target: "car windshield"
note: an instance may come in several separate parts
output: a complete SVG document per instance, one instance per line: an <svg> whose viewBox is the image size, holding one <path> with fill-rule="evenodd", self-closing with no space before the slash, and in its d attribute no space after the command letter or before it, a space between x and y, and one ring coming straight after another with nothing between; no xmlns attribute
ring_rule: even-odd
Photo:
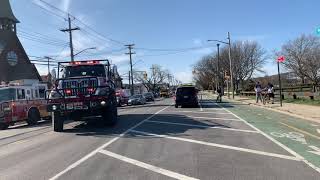
<svg viewBox="0 0 320 180"><path fill-rule="evenodd" d="M106 76L105 71L105 67L102 65L79 65L77 66L69 66L65 68L65 78L74 77L89 76L104 77Z"/></svg>
<svg viewBox="0 0 320 180"><path fill-rule="evenodd" d="M16 98L16 89L1 89L0 92L0 102L8 101L13 100Z"/></svg>
<svg viewBox="0 0 320 180"><path fill-rule="evenodd" d="M152 96L152 93L145 93L144 96Z"/></svg>

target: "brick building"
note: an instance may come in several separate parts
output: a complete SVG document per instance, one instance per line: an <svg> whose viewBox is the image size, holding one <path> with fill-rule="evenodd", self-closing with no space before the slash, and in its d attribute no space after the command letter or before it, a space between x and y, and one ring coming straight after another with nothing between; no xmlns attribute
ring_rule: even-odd
<svg viewBox="0 0 320 180"><path fill-rule="evenodd" d="M15 80L24 79L29 79L42 80L36 68L30 61L23 47L16 34L17 28L16 24L20 22L18 20L14 15L11 8L9 0L0 0L0 82L7 82Z"/></svg>

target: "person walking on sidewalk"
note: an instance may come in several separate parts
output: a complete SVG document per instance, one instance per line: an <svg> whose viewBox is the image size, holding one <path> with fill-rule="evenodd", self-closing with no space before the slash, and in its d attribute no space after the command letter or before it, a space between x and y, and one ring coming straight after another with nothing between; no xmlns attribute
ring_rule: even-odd
<svg viewBox="0 0 320 180"><path fill-rule="evenodd" d="M271 100L271 103L274 104L274 88L273 83L272 85L269 81L268 86L268 87L267 91L269 100Z"/></svg>
<svg viewBox="0 0 320 180"><path fill-rule="evenodd" d="M261 82L257 82L255 87L256 97L256 103L260 102L259 101L259 99L262 103L262 87L260 83Z"/></svg>
<svg viewBox="0 0 320 180"><path fill-rule="evenodd" d="M221 87L218 87L217 92L217 97L216 102L222 102L222 91Z"/></svg>

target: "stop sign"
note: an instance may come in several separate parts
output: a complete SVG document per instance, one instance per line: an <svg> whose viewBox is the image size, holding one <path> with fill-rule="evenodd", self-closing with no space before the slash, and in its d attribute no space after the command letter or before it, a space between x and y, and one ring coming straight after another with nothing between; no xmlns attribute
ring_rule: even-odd
<svg viewBox="0 0 320 180"><path fill-rule="evenodd" d="M285 57L284 56L280 56L277 58L277 62L284 62L285 61Z"/></svg>

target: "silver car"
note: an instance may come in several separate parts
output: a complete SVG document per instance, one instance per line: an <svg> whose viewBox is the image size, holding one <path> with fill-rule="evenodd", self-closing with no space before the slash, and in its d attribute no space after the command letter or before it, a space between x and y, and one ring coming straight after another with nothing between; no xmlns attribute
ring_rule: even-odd
<svg viewBox="0 0 320 180"><path fill-rule="evenodd" d="M134 95L129 98L128 103L130 105L141 105L146 104L146 99L143 95L139 94L135 95Z"/></svg>

